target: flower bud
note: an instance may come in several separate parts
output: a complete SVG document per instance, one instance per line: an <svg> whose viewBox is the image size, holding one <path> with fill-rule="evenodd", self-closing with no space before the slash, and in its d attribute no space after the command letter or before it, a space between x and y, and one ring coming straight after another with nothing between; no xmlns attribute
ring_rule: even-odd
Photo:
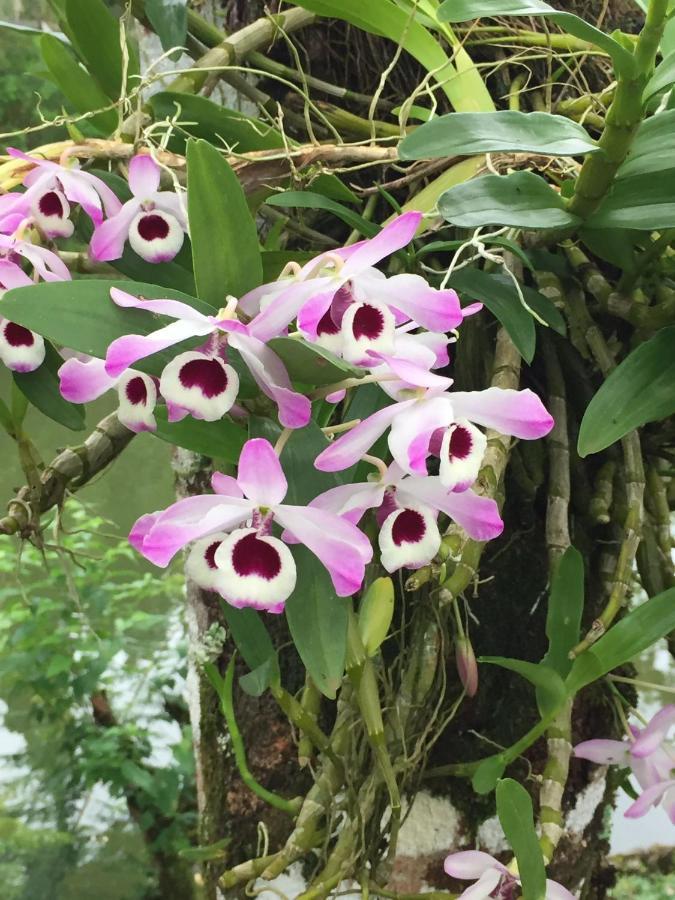
<svg viewBox="0 0 675 900"><path fill-rule="evenodd" d="M469 639L465 636L461 636L456 638L455 647L456 664L459 676L468 697L472 697L476 694L478 687L478 672L476 660L473 648Z"/></svg>
<svg viewBox="0 0 675 900"><path fill-rule="evenodd" d="M386 637L391 623L394 609L394 591L392 579L388 577L380 577L371 584L364 595L360 606L358 620L358 629L367 655L371 657L375 654Z"/></svg>

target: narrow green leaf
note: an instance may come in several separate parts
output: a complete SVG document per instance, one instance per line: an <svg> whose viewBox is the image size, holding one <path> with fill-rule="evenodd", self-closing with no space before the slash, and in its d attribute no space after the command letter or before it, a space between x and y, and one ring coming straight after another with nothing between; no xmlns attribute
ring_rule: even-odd
<svg viewBox="0 0 675 900"><path fill-rule="evenodd" d="M83 406L69 402L61 396L57 372L63 360L51 344L47 341L45 359L38 369L30 373L13 373L13 379L19 389L32 405L49 418L74 431L84 430L85 424L85 415Z"/></svg>
<svg viewBox="0 0 675 900"><path fill-rule="evenodd" d="M151 433L165 442L196 452L213 459L217 459L236 464L247 437L246 432L238 425L226 419L211 422L187 417L177 422L168 422L166 406L158 406L155 412L157 430Z"/></svg>
<svg viewBox="0 0 675 900"><path fill-rule="evenodd" d="M577 549L570 545L561 558L553 576L549 597L546 624L546 634L549 642L549 646L541 664L550 667L562 678L567 677L572 665L568 652L577 644L584 603L584 569L583 558Z"/></svg>
<svg viewBox="0 0 675 900"><path fill-rule="evenodd" d="M213 144L227 146L239 153L283 147L283 138L280 132L268 124L238 111L226 108L204 97L183 93L165 91L152 95L148 100L156 120L178 117L178 123L168 145L175 152L184 153L187 137L203 139Z"/></svg>
<svg viewBox="0 0 675 900"><path fill-rule="evenodd" d="M466 113L452 113L435 118L417 128L405 137L399 145L399 156L403 159L422 159L494 152L526 152L555 156L573 156L595 152L600 148L582 126L564 117L542 112L523 113L519 111L501 110L496 112Z"/></svg>
<svg viewBox="0 0 675 900"><path fill-rule="evenodd" d="M616 668L632 660L649 647L675 630L675 588L671 588L643 603L629 613L617 623L589 649L575 659L566 681L567 691L572 696L585 686L602 677Z"/></svg>
<svg viewBox="0 0 675 900"><path fill-rule="evenodd" d="M206 314L214 314L214 309L190 296L161 286L122 280L85 279L76 281L43 283L8 291L0 300L0 315L39 333L55 343L103 359L110 343L124 334L147 334L158 329L172 320L141 310L120 308L110 299L110 288L116 287L147 299L171 299L180 300ZM154 375L159 375L164 366L176 353L175 347L138 362L137 368ZM196 338L175 346L182 349L200 343L203 339Z"/></svg>
<svg viewBox="0 0 675 900"><path fill-rule="evenodd" d="M334 214L352 228L356 229L366 237L372 237L380 231L379 226L365 219L342 204L324 195L310 191L287 191L283 193L275 194L267 199L267 205L283 208L304 208L325 210Z"/></svg>
<svg viewBox="0 0 675 900"><path fill-rule="evenodd" d="M638 175L671 170L673 166L673 158L672 137L675 132L675 110L666 110L644 120L638 130L627 157L617 172L616 180L618 181Z"/></svg>
<svg viewBox="0 0 675 900"><path fill-rule="evenodd" d="M107 8L102 0L65 0L65 13L75 48L95 80L107 96L113 100L119 99L122 89L124 66L120 40L120 22ZM128 40L129 58L127 76L139 74L138 56L136 50Z"/></svg>
<svg viewBox="0 0 675 900"><path fill-rule="evenodd" d="M43 37L46 33L56 38L65 45L69 44L68 38L62 33L53 31L46 32L42 29L5 20L0 20L0 30L13 32L19 34L25 35L29 37Z"/></svg>
<svg viewBox="0 0 675 900"><path fill-rule="evenodd" d="M339 358L326 349L299 339L287 337L280 337L269 340L269 346L283 361L291 379L312 386L322 386L332 384L346 378L354 377L359 378L363 377L364 369L353 366Z"/></svg>
<svg viewBox="0 0 675 900"><path fill-rule="evenodd" d="M663 90L672 86L675 82L675 52L671 52L665 57L657 67L648 83L647 84L643 93L643 100L646 101L653 96Z"/></svg>
<svg viewBox="0 0 675 900"><path fill-rule="evenodd" d="M232 169L214 146L201 140L188 142L187 151L188 189L188 212L192 242L193 264L198 296L218 308L224 306L228 294L238 297L262 283L262 264L255 222L250 214L243 191Z"/></svg>
<svg viewBox="0 0 675 900"><path fill-rule="evenodd" d="M624 177L614 183L597 211L587 221L588 227L594 229L613 229L622 228L649 231L675 227L675 168L646 173L629 177Z"/></svg>
<svg viewBox="0 0 675 900"><path fill-rule="evenodd" d="M538 664L522 660L491 656L485 656L478 659L480 663L496 665L519 674L535 686L540 703L542 715L546 715L552 711L559 708L566 698L566 689L561 677L556 671L542 664Z"/></svg>
<svg viewBox="0 0 675 900"><path fill-rule="evenodd" d="M536 335L533 318L521 302L512 282L503 280L498 276L486 273L481 270L472 268L464 268L453 273L448 284L463 294L466 300L478 300L485 304L492 314L502 323L525 362L531 363L534 356L536 341Z"/></svg>
<svg viewBox="0 0 675 900"><path fill-rule="evenodd" d="M335 175L327 173L322 173L311 180L311 187L312 191L337 201L349 203L360 206L361 202L360 198Z"/></svg>
<svg viewBox="0 0 675 900"><path fill-rule="evenodd" d="M578 452L582 457L599 452L621 438L630 431L652 421L663 419L675 412L675 326L670 326L661 330L646 342L640 345L612 372L592 399L582 419L578 442Z"/></svg>
<svg viewBox="0 0 675 900"><path fill-rule="evenodd" d="M454 187L442 194L438 201L438 210L445 220L457 226L471 228L492 224L531 229L557 228L576 225L580 219L568 212L561 196L549 186L543 178L528 171L518 171L505 176L485 175Z"/></svg>
<svg viewBox="0 0 675 900"><path fill-rule="evenodd" d="M85 69L77 62L68 48L53 35L45 34L40 40L40 48L43 59L52 78L76 113L84 113L104 108L110 104L110 99L93 81ZM112 109L93 116L89 120L94 127L107 134L115 129L117 122L117 113Z"/></svg>
<svg viewBox="0 0 675 900"><path fill-rule="evenodd" d="M544 861L534 824L533 809L531 798L525 788L513 779L507 778L499 781L496 788L497 813L506 837L516 856L523 894L523 900L544 900L546 893L546 874Z"/></svg>
<svg viewBox="0 0 675 900"><path fill-rule="evenodd" d="M494 103L482 79L475 77L475 70L458 72L436 37L406 10L385 0L370 0L366 3L361 0L302 0L296 4L323 16L341 19L367 32L384 37L401 46L434 76L456 111L481 111L494 109Z"/></svg>
<svg viewBox="0 0 675 900"><path fill-rule="evenodd" d="M149 21L160 40L162 47L165 51L184 46L187 30L187 0L145 0L144 9Z"/></svg>
<svg viewBox="0 0 675 900"><path fill-rule="evenodd" d="M611 37L572 13L560 12L542 0L445 0L438 12L439 20L457 23L483 17L514 16L545 16L571 35L600 47L611 57L618 74L629 75L635 70L635 64L632 54Z"/></svg>
<svg viewBox="0 0 675 900"><path fill-rule="evenodd" d="M297 570L297 586L286 602L286 614L292 638L304 665L321 692L333 700L342 679L345 663L349 599L337 597L327 570L307 548L299 544L291 547Z"/></svg>

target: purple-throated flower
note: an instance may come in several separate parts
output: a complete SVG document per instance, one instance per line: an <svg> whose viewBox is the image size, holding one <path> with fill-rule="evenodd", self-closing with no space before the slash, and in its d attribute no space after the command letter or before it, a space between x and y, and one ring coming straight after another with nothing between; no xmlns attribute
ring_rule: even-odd
<svg viewBox="0 0 675 900"><path fill-rule="evenodd" d="M69 167L54 162L33 157L13 148L7 148L8 155L33 163L33 167L22 180L27 191L20 193L10 193L0 197L0 231L13 232L23 220L30 217L47 238L68 237L73 234L73 225L70 219L70 204L79 204L96 226L101 224L104 214L109 217L118 213L122 205L111 189L96 175L82 170L76 165Z"/></svg>
<svg viewBox="0 0 675 900"><path fill-rule="evenodd" d="M462 880L470 880L476 882L460 894L457 900L488 900L493 897L499 900L513 900L520 895L520 880L494 857L482 851L461 851L449 855L444 862L444 870L450 877ZM555 881L546 880L545 900L574 900L574 896L564 887Z"/></svg>
<svg viewBox="0 0 675 900"><path fill-rule="evenodd" d="M0 359L10 371L21 372L31 372L38 368L42 363L45 357L45 346L44 339L38 334L22 326L0 317ZM6 290L33 285L32 281L16 264L0 259L0 295Z"/></svg>
<svg viewBox="0 0 675 900"><path fill-rule="evenodd" d="M196 581L207 589L216 590L231 604L238 607L249 606L279 613L295 587L296 575L295 562L286 544L270 532L274 521L319 558L328 571L339 596L348 596L360 589L366 565L372 557L371 543L355 526L334 514L321 509L282 504L288 485L278 458L268 440L255 438L246 443L240 455L237 479L215 472L211 483L216 494L191 497L179 501L163 511L143 516L134 524L129 539L133 546L156 565L166 566L177 551L196 540L190 556L189 569Z"/></svg>
<svg viewBox="0 0 675 900"><path fill-rule="evenodd" d="M172 260L181 248L187 228L186 214L181 198L176 192L159 191L161 170L158 164L149 155L136 155L130 160L128 180L133 197L121 206L117 213L95 228L90 245L92 258L103 261L115 260L121 257L127 238L134 252L148 262L157 263Z"/></svg>
<svg viewBox="0 0 675 900"><path fill-rule="evenodd" d="M643 792L625 812L625 817L638 818L647 813L650 808L661 802L671 821L675 825L675 749L667 739L669 731L675 724L675 704L669 704L657 712L643 730L631 726L631 738L626 741L606 739L596 739L580 743L573 749L576 757L603 764L616 764L630 767Z"/></svg>

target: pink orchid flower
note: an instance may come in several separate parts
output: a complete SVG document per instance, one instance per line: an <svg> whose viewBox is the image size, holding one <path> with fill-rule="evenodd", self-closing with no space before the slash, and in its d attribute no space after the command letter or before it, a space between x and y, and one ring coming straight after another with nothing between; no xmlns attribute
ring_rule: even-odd
<svg viewBox="0 0 675 900"><path fill-rule="evenodd" d="M632 738L626 741L595 739L578 744L574 749L574 756L602 764L616 764L630 767L642 789L641 796L624 812L627 818L640 818L652 807L662 802L669 818L675 825L675 749L667 739L669 731L675 724L675 704L669 704L655 714L644 729L631 728Z"/></svg>
<svg viewBox="0 0 675 900"><path fill-rule="evenodd" d="M356 525L368 509L376 509L380 530L378 539L383 567L390 572L403 568L417 569L431 562L440 549L441 537L436 520L441 511L456 521L475 540L486 541L497 537L504 528L496 502L471 492L453 493L443 486L437 476L414 477L406 475L394 462L378 480L361 483L340 485L325 492L310 502L309 508L321 509L339 516Z"/></svg>
<svg viewBox="0 0 675 900"><path fill-rule="evenodd" d="M372 557L372 548L367 538L351 523L323 509L282 504L288 485L278 458L268 440L255 438L246 443L240 455L237 479L216 472L212 479L213 494L182 499L162 512L142 516L133 527L129 537L133 546L156 565L165 567L178 550L195 540L188 567L199 584L207 589L216 590L231 604L238 607L248 606L280 613L296 584L296 567L291 553L283 541L271 535L271 525L274 520L319 558L328 571L339 596L352 596L362 585L366 565Z"/></svg>
<svg viewBox="0 0 675 900"><path fill-rule="evenodd" d="M128 369L115 378L106 374L104 361L81 354L75 354L66 360L58 371L61 393L64 398L75 403L86 403L98 398L111 389L116 389L118 394L118 404L117 415L120 422L131 431L138 433L145 431L155 431L157 426L154 412L158 397L156 380L147 374Z"/></svg>
<svg viewBox="0 0 675 900"><path fill-rule="evenodd" d="M260 339L266 340L279 334L297 317L299 328L307 338L339 351L346 359L357 361L365 356L368 349L389 351L395 326L410 321L432 332L447 332L457 327L466 316L480 309L480 303L462 311L456 291L434 289L420 275L404 274L388 277L373 267L376 263L405 246L412 240L421 220L421 212L408 212L391 221L375 237L319 256L302 267L293 278L265 284L241 298L242 309L249 315L259 315Z"/></svg>
<svg viewBox="0 0 675 900"><path fill-rule="evenodd" d="M441 461L441 479L448 488L466 489L477 475L485 446L484 440L473 424L483 425L501 433L527 439L540 438L553 428L553 420L538 397L529 389L519 391L492 387L482 391L448 393L446 389L452 382L405 360L386 357L385 361L401 380L411 387L419 388L415 397L398 401L375 413L335 441L316 458L315 467L323 471L339 471L354 465L386 430L390 427L388 442L393 458L403 470L411 474L425 475L427 471L426 458L434 451L445 454Z"/></svg>
<svg viewBox="0 0 675 900"><path fill-rule="evenodd" d="M0 234L0 260L14 267L16 271L22 271L18 263L17 257L22 257L31 265L36 275L48 282L70 280L71 276L67 267L62 261L57 254L48 249L31 243L20 238L8 235Z"/></svg>
<svg viewBox="0 0 675 900"><path fill-rule="evenodd" d="M33 371L41 365L45 357L45 343L43 337L22 326L0 317L0 360L12 371L25 373ZM10 289L33 285L32 280L14 263L0 259L0 294Z"/></svg>
<svg viewBox="0 0 675 900"><path fill-rule="evenodd" d="M459 895L458 900L488 900L493 897L502 900L514 900L520 893L520 880L494 857L482 851L462 851L448 855L444 862L444 870L450 877L462 880L470 880L476 882ZM574 900L574 895L556 881L546 880L545 900Z"/></svg>
<svg viewBox="0 0 675 900"><path fill-rule="evenodd" d="M311 403L307 398L293 390L287 372L279 357L258 338L255 319L248 326L231 317L208 316L177 300L142 300L116 288L111 288L111 297L116 304L125 308L136 308L171 317L175 321L147 335L125 335L112 342L106 352L105 371L112 377L116 377L140 360L190 338L199 336L207 338L206 350L188 351L177 356L165 367L160 380L160 391L167 403L170 421L176 421L189 413L195 417L213 421L221 418L235 403L239 385L237 373L223 358L229 346L238 352L263 393L278 405L280 423L285 427L296 428L306 426L311 414Z"/></svg>
<svg viewBox="0 0 675 900"><path fill-rule="evenodd" d="M158 263L172 260L181 248L187 228L187 220L184 206L178 194L159 190L161 169L149 155L136 155L130 160L128 180L133 197L121 206L117 213L96 227L90 245L90 253L94 259L104 261L116 260L122 256L125 243L128 239L133 250L147 262Z"/></svg>
<svg viewBox="0 0 675 900"><path fill-rule="evenodd" d="M25 218L30 217L48 239L72 236L74 226L70 220L70 203L79 204L96 226L102 223L104 210L106 216L113 216L118 213L122 205L111 189L99 178L91 173L83 171L77 166L66 167L52 161L32 157L14 148L7 148L8 155L32 163L34 167L24 176L23 183L27 190L23 193L9 193L0 198L0 231L13 231Z"/></svg>

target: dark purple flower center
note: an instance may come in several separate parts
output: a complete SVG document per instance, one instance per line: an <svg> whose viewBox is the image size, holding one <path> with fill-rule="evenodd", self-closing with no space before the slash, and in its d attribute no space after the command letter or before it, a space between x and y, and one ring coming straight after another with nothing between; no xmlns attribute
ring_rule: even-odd
<svg viewBox="0 0 675 900"><path fill-rule="evenodd" d="M139 376L131 379L126 386L126 396L130 403L134 405L145 404L147 401L147 388L143 379Z"/></svg>
<svg viewBox="0 0 675 900"><path fill-rule="evenodd" d="M399 546L404 543L417 543L422 540L426 532L426 528L423 516L419 512L409 509L404 509L398 515L393 523L392 532L392 539L395 545Z"/></svg>
<svg viewBox="0 0 675 900"><path fill-rule="evenodd" d="M363 304L356 312L353 321L352 329L355 339L365 338L369 340L377 339L382 333L384 328L384 316L380 310L368 304Z"/></svg>
<svg viewBox="0 0 675 900"><path fill-rule="evenodd" d="M49 191L40 197L38 204L39 211L45 216L49 217L54 216L63 218L65 210L61 199L56 191Z"/></svg>
<svg viewBox="0 0 675 900"><path fill-rule="evenodd" d="M35 342L34 335L30 330L20 325L11 322L7 322L4 328L4 334L7 342L11 347L32 346Z"/></svg>
<svg viewBox="0 0 675 900"><path fill-rule="evenodd" d="M209 545L206 549L204 553L204 558L206 563L209 568L214 569L218 569L215 560L215 554L221 543L221 541L215 541Z"/></svg>
<svg viewBox="0 0 675 900"><path fill-rule="evenodd" d="M322 317L317 327L317 335L322 335L326 334L331 335L339 334L339 328L336 324L331 314L330 308Z"/></svg>
<svg viewBox="0 0 675 900"><path fill-rule="evenodd" d="M205 358L192 360L184 364L180 369L179 380L183 387L187 388L198 387L206 398L212 398L225 392L228 384L227 375L223 366L218 360Z"/></svg>
<svg viewBox="0 0 675 900"><path fill-rule="evenodd" d="M449 458L461 460L465 459L469 456L472 449L473 442L471 434L467 429L461 426L457 426L452 432L449 443L448 454Z"/></svg>
<svg viewBox="0 0 675 900"><path fill-rule="evenodd" d="M156 213L151 213L143 216L139 219L137 228L140 235L145 241L161 240L165 239L169 234L170 228L169 223L160 215Z"/></svg>
<svg viewBox="0 0 675 900"><path fill-rule="evenodd" d="M232 564L235 571L241 577L252 575L256 575L269 581L278 575L281 569L281 561L277 550L267 542L259 539L254 532L242 538L236 543L232 555Z"/></svg>

